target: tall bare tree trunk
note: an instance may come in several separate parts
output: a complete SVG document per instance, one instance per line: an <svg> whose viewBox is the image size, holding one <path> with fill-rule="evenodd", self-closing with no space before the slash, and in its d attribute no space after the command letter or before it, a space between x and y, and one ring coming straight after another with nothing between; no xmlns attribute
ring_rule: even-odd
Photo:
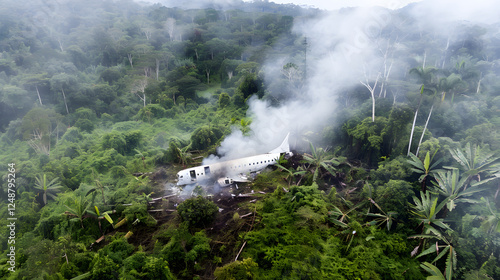
<svg viewBox="0 0 500 280"><path fill-rule="evenodd" d="M409 156L411 150L411 146L414 130L418 113L422 101L423 93L423 88L422 86L421 94L418 106L416 110L413 122L410 136L408 149L407 156Z"/></svg>
<svg viewBox="0 0 500 280"><path fill-rule="evenodd" d="M480 91L480 86L482 79L482 71L480 74L480 76L477 86L476 93L477 95Z"/></svg>
<svg viewBox="0 0 500 280"><path fill-rule="evenodd" d="M156 63L156 79L158 82L159 78L159 73L160 63L159 59L155 59Z"/></svg>
<svg viewBox="0 0 500 280"><path fill-rule="evenodd" d="M128 59L131 66L132 69L133 67L133 59L132 54L127 54Z"/></svg>
<svg viewBox="0 0 500 280"><path fill-rule="evenodd" d="M366 83L365 83L361 81L359 82L363 85L369 90L371 94L372 104L372 122L376 121L375 120L375 96L374 92L376 88L380 75L379 73L372 88L371 86L370 86L367 79Z"/></svg>
<svg viewBox="0 0 500 280"><path fill-rule="evenodd" d="M424 137L426 129L428 125L433 109L434 105L432 105L427 119L425 125L420 139L417 148L417 150L415 155L418 156L420 147Z"/></svg>
<svg viewBox="0 0 500 280"><path fill-rule="evenodd" d="M40 94L37 86L35 86L36 88L37 93L40 105L43 105L42 102Z"/></svg>
<svg viewBox="0 0 500 280"><path fill-rule="evenodd" d="M64 52L64 50L62 42L59 37L57 40L58 41L61 52Z"/></svg>
<svg viewBox="0 0 500 280"><path fill-rule="evenodd" d="M425 69L426 59L426 52L424 52L423 64L422 69Z"/></svg>
<svg viewBox="0 0 500 280"><path fill-rule="evenodd" d="M65 93L62 87L61 89L63 96L64 101L67 113L69 116L69 111L66 99Z"/></svg>

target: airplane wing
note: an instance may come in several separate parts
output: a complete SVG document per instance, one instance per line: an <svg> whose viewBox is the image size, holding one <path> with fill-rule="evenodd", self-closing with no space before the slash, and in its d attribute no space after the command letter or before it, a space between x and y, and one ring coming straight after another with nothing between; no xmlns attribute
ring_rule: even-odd
<svg viewBox="0 0 500 280"><path fill-rule="evenodd" d="M233 184L237 182L250 182L249 178L248 177L241 174L237 175L235 175L228 177L224 177L220 178L217 180L218 184L222 187L226 187Z"/></svg>

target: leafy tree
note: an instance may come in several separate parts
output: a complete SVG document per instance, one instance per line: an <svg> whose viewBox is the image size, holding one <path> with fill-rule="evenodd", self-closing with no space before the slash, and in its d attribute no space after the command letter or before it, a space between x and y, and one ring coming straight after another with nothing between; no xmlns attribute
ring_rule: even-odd
<svg viewBox="0 0 500 280"><path fill-rule="evenodd" d="M231 81L235 74L237 66L243 63L243 61L238 60L224 59L221 66L222 72L223 70L225 74L227 74L228 83Z"/></svg>
<svg viewBox="0 0 500 280"><path fill-rule="evenodd" d="M374 199L382 209L384 209L387 215L391 212L393 213L397 213L397 219L409 224L410 201L414 195L413 186L409 182L402 180L395 180L391 179L386 183L377 187L375 192ZM395 216L395 214L391 214L391 216Z"/></svg>
<svg viewBox="0 0 500 280"><path fill-rule="evenodd" d="M206 85L202 84L200 80L192 76L186 75L175 81L175 84L171 85L178 88L179 92L179 95L183 96L184 98L195 99L197 90L204 90L206 89Z"/></svg>
<svg viewBox="0 0 500 280"><path fill-rule="evenodd" d="M387 125L387 118L383 117L376 117L373 123L370 117L369 117L364 119L353 127L344 126L344 128L352 139L352 146L349 147L355 157L359 157L363 156L365 160L369 161L371 164L375 161L379 161L380 157L384 151L382 149L383 147L384 137L383 133L384 129Z"/></svg>
<svg viewBox="0 0 500 280"><path fill-rule="evenodd" d="M206 126L202 126L194 131L191 137L191 147L194 149L202 150L212 146L222 137L222 133L218 128L214 127Z"/></svg>
<svg viewBox="0 0 500 280"><path fill-rule="evenodd" d="M114 149L118 152L124 154L127 148L127 143L125 139L122 134L116 132L112 132L103 136L102 141L102 145L104 149Z"/></svg>
<svg viewBox="0 0 500 280"><path fill-rule="evenodd" d="M10 85L6 85L0 89L0 97L1 97L0 101L17 110L26 110L31 104L33 100L29 95L27 91L19 87Z"/></svg>
<svg viewBox="0 0 500 280"><path fill-rule="evenodd" d="M18 279L34 279L43 274L54 274L60 269L58 269L63 259L61 258L64 254L64 248L62 244L46 239L38 239L31 235L32 239L30 241L30 246L25 247L24 254L24 264L26 268L21 270L18 275ZM16 243L20 242L16 239Z"/></svg>
<svg viewBox="0 0 500 280"><path fill-rule="evenodd" d="M216 204L209 200L200 196L196 196L198 197L188 199L181 203L177 208L177 210L182 220L188 224L192 228L204 228L210 224L214 220L216 215L218 212L218 208Z"/></svg>
<svg viewBox="0 0 500 280"><path fill-rule="evenodd" d="M239 90L243 93L243 97L246 99L251 95L259 93L261 90L263 81L255 74L246 74L242 79L242 81L239 86L238 89Z"/></svg>
<svg viewBox="0 0 500 280"><path fill-rule="evenodd" d="M451 76L441 78L436 88L436 92L433 96L433 102L435 96L437 92L441 92L442 96L442 101L444 101L446 93L448 92L452 92L453 93L452 102L453 104L454 94L455 94L454 90L458 87L463 84L463 83L460 77L454 74L449 75ZM425 135L426 130L434 108L434 101L431 107L420 139L418 144L416 153L414 153L418 156L420 148L420 146Z"/></svg>
<svg viewBox="0 0 500 280"><path fill-rule="evenodd" d="M242 63L237 66L236 69L235 69L238 74L247 74L256 73L260 66L257 62L245 62L247 63Z"/></svg>
<svg viewBox="0 0 500 280"><path fill-rule="evenodd" d="M224 108L230 105L230 98L228 94L224 92L222 93L221 93L219 97L218 104L219 108Z"/></svg>
<svg viewBox="0 0 500 280"><path fill-rule="evenodd" d="M34 150L38 153L45 154L49 154L51 149L52 135L54 127L56 127L56 132L58 132L57 128L60 115L53 110L38 107L31 110L23 117L21 129L22 133L24 139L29 140L29 143Z"/></svg>
<svg viewBox="0 0 500 280"><path fill-rule="evenodd" d="M93 168L92 171L92 176L95 183L95 186L89 189L85 195L86 196L95 192L100 191L101 193L103 204L104 205L106 205L105 195L104 193L104 189L108 189L108 187L103 185L103 184L99 179L97 174L96 176L96 172Z"/></svg>
<svg viewBox="0 0 500 280"><path fill-rule="evenodd" d="M95 127L95 126L90 120L86 119L78 119L75 123L75 125L73 125L81 130L89 133L93 131Z"/></svg>
<svg viewBox="0 0 500 280"><path fill-rule="evenodd" d="M109 84L112 84L118 81L122 76L122 75L118 69L114 68L107 68L107 69L102 72L101 71L100 77L101 79Z"/></svg>
<svg viewBox="0 0 500 280"><path fill-rule="evenodd" d="M60 92L62 93L63 101L65 108L66 113L69 115L69 111L67 95L65 94L75 92L77 91L78 82L77 84L77 79L75 76L64 73L62 73L53 76L50 81L51 89L54 92Z"/></svg>
<svg viewBox="0 0 500 280"><path fill-rule="evenodd" d="M182 275L188 275L194 272L196 272L202 269L200 265L203 260L207 259L211 250L210 241L211 241L206 235L204 231L199 231L194 234L190 234L187 224L184 223L177 228L170 230L166 233L170 236L167 243L160 252L160 254L164 259L168 261L169 267L175 272L182 272Z"/></svg>
<svg viewBox="0 0 500 280"><path fill-rule="evenodd" d="M91 273L89 279L96 280L113 280L118 279L118 271L119 265L116 264L111 258L107 256L103 250L100 250L98 254L96 254L92 262L91 267Z"/></svg>

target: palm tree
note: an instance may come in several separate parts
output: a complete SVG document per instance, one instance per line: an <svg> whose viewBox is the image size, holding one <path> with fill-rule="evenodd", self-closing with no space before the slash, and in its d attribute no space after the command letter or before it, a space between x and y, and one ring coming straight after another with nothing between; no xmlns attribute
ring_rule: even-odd
<svg viewBox="0 0 500 280"><path fill-rule="evenodd" d="M176 154L177 158L184 167L191 161L191 153L188 152L183 149L181 149L176 146L175 145L176 150Z"/></svg>
<svg viewBox="0 0 500 280"><path fill-rule="evenodd" d="M377 213L367 213L367 216L376 218L374 220L368 223L368 224L372 225L376 224L381 225L386 222L387 229L389 232L395 218L398 214L397 212L391 211L386 213L372 198L369 198L370 202L376 206L382 213L383 214Z"/></svg>
<svg viewBox="0 0 500 280"><path fill-rule="evenodd" d="M302 169L300 166L299 166L297 170L293 170L295 169L292 167L288 169L280 164L279 163L275 165L281 169L281 170L286 172L285 180L288 184L289 187L291 184L292 179L296 177L296 176L300 176L304 175L307 171ZM300 179L297 183L298 184L300 183Z"/></svg>
<svg viewBox="0 0 500 280"><path fill-rule="evenodd" d="M416 67L409 70L409 73L412 74L416 75L418 78L426 88L430 88L435 86L435 82L433 81L435 76L434 74L438 69L434 67Z"/></svg>
<svg viewBox="0 0 500 280"><path fill-rule="evenodd" d="M420 266L429 273L432 275L426 278L428 279L437 280L451 280L451 278L446 278L438 268L432 264L427 262L423 262Z"/></svg>
<svg viewBox="0 0 500 280"><path fill-rule="evenodd" d="M144 154L137 149L134 149L136 153L136 156L139 156L142 160L144 169L146 169L145 161L145 157Z"/></svg>
<svg viewBox="0 0 500 280"><path fill-rule="evenodd" d="M44 176L36 177L35 176L36 182L34 188L35 186L35 188L43 191L43 201L45 206L47 203L47 196L51 197L51 198L55 199L55 195L52 193L56 193L62 186L57 182L59 178L57 177L47 183L46 173L42 175Z"/></svg>
<svg viewBox="0 0 500 280"><path fill-rule="evenodd" d="M243 134L244 135L248 135L251 129L250 126L252 122L252 120L250 119L246 119L242 118L240 122L240 129Z"/></svg>
<svg viewBox="0 0 500 280"><path fill-rule="evenodd" d="M353 207L351 202L347 201L342 198L344 202L350 209L349 209L345 211L341 210L338 206L333 205L333 210L332 210L328 212L329 218L330 221L335 224L343 228L349 228L349 226L347 222L349 218L349 213L353 211L361 205L358 205Z"/></svg>
<svg viewBox="0 0 500 280"><path fill-rule="evenodd" d="M496 156L494 152L489 152L484 149L482 149L476 145L471 146L471 144L467 143L463 153L461 149L450 149L450 152L453 158L459 163L468 179L468 181L475 179L478 181L481 181L481 174L485 174L490 175L500 171L500 165L495 164L500 158L499 156ZM488 180L492 180L496 178L495 177L488 179Z"/></svg>
<svg viewBox="0 0 500 280"><path fill-rule="evenodd" d="M459 74L451 73L448 77L444 77L440 79L437 87L437 92L441 92L441 99L443 102L445 98L447 93L452 93L452 97L451 102L453 103L455 92L456 89L465 84Z"/></svg>
<svg viewBox="0 0 500 280"><path fill-rule="evenodd" d="M424 247L427 240L437 239L437 242L430 244L428 248L420 253L417 258L433 253L439 253L433 261L434 263L448 253L445 272L446 278L438 278L439 273L439 269L432 269L434 266L429 264L423 263L428 268L422 267L437 277L432 279L441 279L452 280L452 273L456 266L457 261L455 248L448 239L444 237L442 233L437 229L452 230L448 225L443 222L443 219L438 219L437 215L448 202L448 198L447 198L438 204L438 197L431 196L429 192L424 194L422 191L420 199L414 197L413 199L415 204L412 213L415 214L423 226L422 230L422 234L412 236L408 238L420 238L421 242L412 252L413 257L418 251L420 247ZM444 242L446 245L439 245L439 241ZM430 272L429 268L433 270L435 272ZM435 229L434 225L439 227Z"/></svg>
<svg viewBox="0 0 500 280"><path fill-rule="evenodd" d="M425 193L426 191L426 186L427 180L429 176L435 177L437 173L440 169L436 169L437 165L443 160L441 159L431 164L435 154L435 152L431 159L430 152L428 151L423 162L415 155L411 153L409 155L411 159L406 161L413 166L412 171L417 173L422 174L419 179L419 181L421 184L421 191Z"/></svg>
<svg viewBox="0 0 500 280"><path fill-rule="evenodd" d="M313 176L313 180L315 183L317 179L320 172L321 166L331 174L335 176L335 170L332 165L340 165L337 159L333 158L333 156L329 156L326 151L321 148L316 149L310 141L311 155L305 153L303 157L305 162L309 164L308 169L312 167L311 171L314 175Z"/></svg>
<svg viewBox="0 0 500 280"><path fill-rule="evenodd" d="M471 184L472 187L466 190L468 177L464 176L460 177L460 173L458 169L453 169L447 171L441 170L437 172L435 178L437 182L433 182L436 191L442 195L447 198L447 207L448 211L452 211L455 207L457 203L465 202L474 203L478 201L468 198L472 195L478 192L485 190L485 187L478 187L488 181L482 181Z"/></svg>
<svg viewBox="0 0 500 280"><path fill-rule="evenodd" d="M432 279L440 279L451 280L453 275L453 271L457 268L457 254L455 248L450 241L437 231L431 231L430 234L424 235L412 236L412 238L417 237L431 239L438 239L435 243L431 243L429 247L418 255L416 258L431 254L438 254L432 262L433 263L437 262L440 259L447 254L445 272L445 278L429 278ZM443 276L441 272L435 266L425 262L423 264L429 268L432 268L433 272L421 265L424 269L430 272L436 276ZM439 246L439 241L446 243Z"/></svg>
<svg viewBox="0 0 500 280"><path fill-rule="evenodd" d="M496 232L500 233L500 213L496 210L497 209L493 210L487 198L481 198L481 200L485 202L488 207L488 209L490 213L490 215L486 216L482 222L481 227L486 232L489 234L495 233Z"/></svg>
<svg viewBox="0 0 500 280"><path fill-rule="evenodd" d="M95 174L94 169L92 169L92 175L96 184L96 186L87 191L86 195L84 196L88 196L90 194L99 190L101 191L102 199L104 205L106 204L105 199L104 190L105 188L108 189L108 187L103 185ZM95 199L91 200L94 201L94 200Z"/></svg>
<svg viewBox="0 0 500 280"><path fill-rule="evenodd" d="M73 219L79 220L82 228L84 228L83 221L86 217L86 213L90 213L89 210L90 204L88 200L82 195L80 195L79 199L75 199L73 204L71 208L69 205L65 205L66 207L69 211L65 212L65 215L77 217Z"/></svg>
<svg viewBox="0 0 500 280"><path fill-rule="evenodd" d="M420 191L420 199L414 196L413 198L414 202L412 213L420 220L423 227L422 232L426 234L432 231L436 233L436 229L432 226L435 225L446 230L452 230L449 226L443 222L443 219L438 219L437 215L446 204L447 202L447 198L438 204L438 197L431 196L429 192L425 193Z"/></svg>

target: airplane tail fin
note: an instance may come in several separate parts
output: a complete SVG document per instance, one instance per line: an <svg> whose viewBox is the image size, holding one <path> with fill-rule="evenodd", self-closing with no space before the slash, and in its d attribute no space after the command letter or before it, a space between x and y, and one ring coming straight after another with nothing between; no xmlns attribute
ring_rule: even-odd
<svg viewBox="0 0 500 280"><path fill-rule="evenodd" d="M288 138L289 140L289 134L291 133L288 133L284 140L279 147L276 148L269 152L270 153L290 153L290 148Z"/></svg>

